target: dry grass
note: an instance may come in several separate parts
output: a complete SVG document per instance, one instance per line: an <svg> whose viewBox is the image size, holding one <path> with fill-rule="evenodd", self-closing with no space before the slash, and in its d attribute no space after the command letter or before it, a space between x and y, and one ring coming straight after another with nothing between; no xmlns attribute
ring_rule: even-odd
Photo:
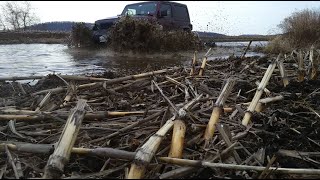
<svg viewBox="0 0 320 180"><path fill-rule="evenodd" d="M277 54L281 53L285 53L290 52L295 49L289 41L288 38L283 37L285 36L278 35L280 36L276 36L273 40L269 41L268 45L263 49L263 52L268 53Z"/></svg>
<svg viewBox="0 0 320 180"><path fill-rule="evenodd" d="M311 46L313 44L319 44L320 36L320 10L310 9L306 9L301 11L295 12L289 17L285 18L284 20L279 26L282 30L286 37L295 48L302 48Z"/></svg>
<svg viewBox="0 0 320 180"><path fill-rule="evenodd" d="M65 43L67 42L67 38L70 34L71 33L63 32L59 32L39 31L6 31L4 32L0 32L0 44L17 44L24 43L28 44L35 43L56 44Z"/></svg>
<svg viewBox="0 0 320 180"><path fill-rule="evenodd" d="M265 50L271 53L286 52L290 51L294 49L307 49L314 45L319 48L320 46L320 9L303 9L305 10L298 11L293 13L288 17L283 20L279 26L283 33L282 37L277 37L272 40L266 48Z"/></svg>
<svg viewBox="0 0 320 180"><path fill-rule="evenodd" d="M81 22L80 23L76 23L73 25L71 34L68 42L69 46L74 47L90 47L94 46L94 43L92 39L92 30L85 25L85 23Z"/></svg>

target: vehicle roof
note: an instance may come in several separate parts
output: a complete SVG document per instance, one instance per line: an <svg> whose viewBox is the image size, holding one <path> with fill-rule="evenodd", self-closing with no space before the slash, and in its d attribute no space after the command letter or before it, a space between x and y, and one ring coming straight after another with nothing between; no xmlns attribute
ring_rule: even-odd
<svg viewBox="0 0 320 180"><path fill-rule="evenodd" d="M162 4L164 2L172 4L180 5L187 6L184 4L170 1L144 1L146 2L142 2L136 3L128 4L125 6L132 5L145 3L149 3L152 2L157 3L161 2Z"/></svg>

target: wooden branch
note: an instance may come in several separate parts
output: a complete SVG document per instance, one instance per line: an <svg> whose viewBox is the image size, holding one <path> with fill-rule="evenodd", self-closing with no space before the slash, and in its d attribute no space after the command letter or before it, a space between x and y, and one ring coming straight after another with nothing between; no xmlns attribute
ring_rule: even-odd
<svg viewBox="0 0 320 180"><path fill-rule="evenodd" d="M35 111L38 112L39 112L42 107L50 100L50 97L52 93L50 92L47 93L47 94L42 100L37 107Z"/></svg>
<svg viewBox="0 0 320 180"><path fill-rule="evenodd" d="M217 168L229 169L233 170L254 171L260 171L258 172L264 171L266 167L258 166L238 165L232 164L216 163L212 163L204 161L192 160L164 157L159 157L158 160L165 163L174 164L182 166L204 167ZM270 167L269 170L273 170L274 173L290 174L319 175L320 175L320 169L307 169L287 168L282 168Z"/></svg>
<svg viewBox="0 0 320 180"><path fill-rule="evenodd" d="M235 79L228 78L226 83L223 88L217 100L216 99L215 107L214 107L209 121L206 128L204 135L205 143L204 147L206 148L211 140L214 134L216 124L218 123L220 114L224 113L223 112L223 106L226 100L231 92L233 87L235 83Z"/></svg>
<svg viewBox="0 0 320 180"><path fill-rule="evenodd" d="M61 111L45 112L39 113L35 111L21 110L16 110L10 109L12 110L4 110L1 112L10 113L16 113L14 114L0 114L0 121L9 121L13 119L17 120L18 121L31 121L48 120L53 119L53 115L54 116L61 118L67 118L68 116L68 112L66 111ZM85 114L84 119L87 120L102 119L110 117L118 117L136 115L141 115L145 114L145 111L122 112L105 111L98 111L94 112L89 112ZM155 113L160 111L158 110L151 110L147 112L150 113ZM49 115L51 116L46 116Z"/></svg>
<svg viewBox="0 0 320 180"><path fill-rule="evenodd" d="M111 134L107 136L106 136L96 139L89 141L90 145L92 143L95 143L103 140L108 139L120 134L122 132L123 132L127 131L135 127L151 120L154 119L159 116L165 111L163 110L161 111L156 113L142 120L140 120L130 125L119 130L118 131Z"/></svg>
<svg viewBox="0 0 320 180"><path fill-rule="evenodd" d="M227 147L229 147L233 144L232 143L229 137L226 133L224 129L229 127L225 125L218 125L218 130L223 140L224 140L227 145ZM237 163L239 164L241 163L241 159L239 155L236 150L232 149L233 151L234 157Z"/></svg>
<svg viewBox="0 0 320 180"><path fill-rule="evenodd" d="M284 67L283 60L279 60L277 64L282 78L284 87L286 87L289 83L289 82L286 71Z"/></svg>
<svg viewBox="0 0 320 180"><path fill-rule="evenodd" d="M312 66L310 74L310 79L313 80L317 79L318 71L318 57L314 57L314 47L312 44L310 52L310 59Z"/></svg>
<svg viewBox="0 0 320 180"><path fill-rule="evenodd" d="M241 57L241 59L245 59L244 58L248 50L249 49L252 42L252 40L250 40L249 43Z"/></svg>
<svg viewBox="0 0 320 180"><path fill-rule="evenodd" d="M203 76L204 69L206 65L207 60L207 56L208 56L212 49L213 48L210 48L205 55L203 59L201 67L200 66L199 76Z"/></svg>
<svg viewBox="0 0 320 180"><path fill-rule="evenodd" d="M173 109L175 112L176 113L178 114L178 109L176 107L170 100L163 92L162 90L155 81L152 80L152 82L156 87L164 98Z"/></svg>
<svg viewBox="0 0 320 180"><path fill-rule="evenodd" d="M195 168L196 167L181 167L176 169L165 173L160 175L159 177L160 179L177 178L188 175L189 174L199 169ZM208 162L215 162L221 159L225 154L229 153L230 150L233 150L236 145L238 145L238 142L236 142L231 145L231 146L228 147L220 153L215 156L211 159L208 159Z"/></svg>
<svg viewBox="0 0 320 180"><path fill-rule="evenodd" d="M194 52L194 57L193 57L191 65L190 76L193 76L195 72L195 67L197 59L197 51Z"/></svg>
<svg viewBox="0 0 320 180"><path fill-rule="evenodd" d="M300 82L304 81L305 72L304 65L304 60L303 55L301 50L299 50L298 57L298 79L297 77L298 82Z"/></svg>
<svg viewBox="0 0 320 180"><path fill-rule="evenodd" d="M14 173L16 179L20 179L16 166L12 156L7 146L5 144L5 149L8 159L8 160L11 165L13 169Z"/></svg>
<svg viewBox="0 0 320 180"><path fill-rule="evenodd" d="M167 121L154 135L150 137L146 143L137 151L136 156L134 162L131 166L128 176L128 179L139 179L143 178L145 173L146 167L148 165L158 149L159 146L163 139L165 135L172 127L173 126L175 117L173 117Z"/></svg>
<svg viewBox="0 0 320 180"><path fill-rule="evenodd" d="M76 154L80 155L97 156L102 158L106 158L106 157L110 158L121 159L130 160L134 160L135 156L136 153L112 148L98 148L94 149L82 148L77 148L73 147L70 152ZM54 150L56 145L54 144L34 144L28 143L14 142L12 143L0 143L0 151L5 151L5 147L7 146L10 150L14 151L32 153L47 154Z"/></svg>
<svg viewBox="0 0 320 180"><path fill-rule="evenodd" d="M242 124L246 126L247 126L250 120L251 120L252 114L254 111L263 92L264 87L265 88L271 77L276 65L276 63L280 58L281 54L279 54L277 58L276 62L272 62L269 66L267 70L264 75L263 79L261 81L253 99L248 108L242 121Z"/></svg>
<svg viewBox="0 0 320 180"><path fill-rule="evenodd" d="M174 126L173 130L171 146L169 154L168 158L169 157L182 158L182 156L184 145L184 141L186 129L186 126L183 120L175 120L174 122Z"/></svg>
<svg viewBox="0 0 320 180"><path fill-rule="evenodd" d="M86 100L79 99L77 105L71 112L70 116L69 116L63 131L58 142L57 147L53 153L49 158L49 159L45 168L44 178L59 178L62 176L64 169L65 164L69 161L70 156L72 148L76 140L81 124L85 114Z"/></svg>

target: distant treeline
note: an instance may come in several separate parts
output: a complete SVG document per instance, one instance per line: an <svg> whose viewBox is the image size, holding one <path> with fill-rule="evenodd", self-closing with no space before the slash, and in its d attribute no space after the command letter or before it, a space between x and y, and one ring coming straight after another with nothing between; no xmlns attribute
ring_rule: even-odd
<svg viewBox="0 0 320 180"><path fill-rule="evenodd" d="M73 25L78 22L67 21L63 21L61 22L57 21L55 22L47 22L33 25L28 27L27 30L47 31L54 31L67 32L71 32L72 30ZM88 26L91 29L93 25L92 23L85 23L87 27Z"/></svg>
<svg viewBox="0 0 320 180"><path fill-rule="evenodd" d="M27 30L38 31L60 32L71 32L72 30L73 25L78 22L68 21L57 21L53 22L47 22L33 25L28 27ZM224 38L222 39L231 37L223 34L211 32L195 31L201 38L219 38L217 39ZM263 37L260 35L241 35L238 37L243 37L241 36L248 37L253 37L251 38L259 37L257 38ZM85 23L86 26L91 30L94 24L92 23Z"/></svg>

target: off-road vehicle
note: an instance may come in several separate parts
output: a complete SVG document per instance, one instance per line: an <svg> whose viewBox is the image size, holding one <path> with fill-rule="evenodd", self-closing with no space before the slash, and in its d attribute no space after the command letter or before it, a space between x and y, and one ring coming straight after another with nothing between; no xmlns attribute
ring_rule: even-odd
<svg viewBox="0 0 320 180"><path fill-rule="evenodd" d="M108 41L109 36L108 31L111 27L120 17L125 16L130 16L134 18L146 18L156 20L161 26L163 30L179 30L192 31L192 24L190 23L190 19L188 9L186 5L180 3L165 1L153 1L147 2L137 3L126 5L124 9L121 14L115 17L112 17L95 21L93 29L93 38L95 42L100 43L104 43Z"/></svg>

